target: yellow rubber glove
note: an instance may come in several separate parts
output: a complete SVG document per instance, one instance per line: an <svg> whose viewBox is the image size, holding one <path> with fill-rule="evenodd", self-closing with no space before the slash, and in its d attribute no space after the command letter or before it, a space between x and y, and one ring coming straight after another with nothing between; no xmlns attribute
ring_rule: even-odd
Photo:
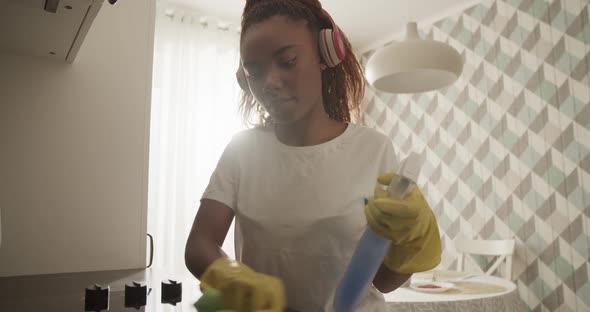
<svg viewBox="0 0 590 312"><path fill-rule="evenodd" d="M440 263L442 250L440 236L437 223L434 214L417 186L403 200L391 198L388 192L378 185L375 190L374 197L369 199L368 203L365 207L365 213L369 226L378 234L391 240L392 244L383 262L390 270L401 273L412 273L425 271L434 268ZM378 182L382 185L387 186L395 175L390 173L379 177Z"/></svg>
<svg viewBox="0 0 590 312"><path fill-rule="evenodd" d="M282 312L286 306L284 288L282 283L279 279L269 275L258 273L242 263L225 258L220 258L213 262L202 275L200 279L202 289L214 288L222 292L224 308L242 312Z"/></svg>

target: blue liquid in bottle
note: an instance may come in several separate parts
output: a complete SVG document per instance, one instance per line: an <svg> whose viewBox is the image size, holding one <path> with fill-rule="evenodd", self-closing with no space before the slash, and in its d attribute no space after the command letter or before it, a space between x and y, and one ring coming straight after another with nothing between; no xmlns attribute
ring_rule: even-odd
<svg viewBox="0 0 590 312"><path fill-rule="evenodd" d="M335 312L353 312L362 299L381 265L391 243L388 239L374 232L368 224L357 246L346 271L335 292L333 306ZM389 195L393 198L404 198L413 188L417 179L417 170L420 157L413 153L406 160L403 166L401 174L395 177L392 180L388 188Z"/></svg>
<svg viewBox="0 0 590 312"><path fill-rule="evenodd" d="M355 308L366 292L382 262L390 245L390 241L376 233L368 226L367 226L359 242L345 274L336 291L334 299L334 312L353 312Z"/></svg>

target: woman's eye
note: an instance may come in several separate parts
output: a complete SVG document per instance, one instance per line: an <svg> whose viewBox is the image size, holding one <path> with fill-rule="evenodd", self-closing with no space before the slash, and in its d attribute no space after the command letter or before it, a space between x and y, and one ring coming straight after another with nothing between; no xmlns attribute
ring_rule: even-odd
<svg viewBox="0 0 590 312"><path fill-rule="evenodd" d="M296 63L296 58L292 58L290 59L289 59L283 62L282 63L283 66L290 67L294 66Z"/></svg>

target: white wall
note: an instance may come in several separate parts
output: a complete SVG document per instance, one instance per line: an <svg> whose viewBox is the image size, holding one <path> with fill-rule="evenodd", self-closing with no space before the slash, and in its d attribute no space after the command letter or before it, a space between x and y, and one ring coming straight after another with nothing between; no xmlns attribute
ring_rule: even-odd
<svg viewBox="0 0 590 312"><path fill-rule="evenodd" d="M0 248L0 276L121 269L145 267L146 251L146 214L149 118L154 25L155 0L124 0L113 6L104 4L86 38L74 64L68 65L30 57L0 55L0 207L2 215L2 244Z"/></svg>

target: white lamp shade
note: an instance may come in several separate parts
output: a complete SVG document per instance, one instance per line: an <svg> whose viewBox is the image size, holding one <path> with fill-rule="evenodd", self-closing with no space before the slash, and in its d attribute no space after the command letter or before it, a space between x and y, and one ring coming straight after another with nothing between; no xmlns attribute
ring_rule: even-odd
<svg viewBox="0 0 590 312"><path fill-rule="evenodd" d="M418 36L416 23L409 23L407 38L404 42L395 42L378 50L369 60L366 67L366 79L375 88L382 91L393 93L417 93L435 90L445 87L456 81L461 74L463 67L463 60L460 54L452 47L444 43L431 40L422 40Z"/></svg>

